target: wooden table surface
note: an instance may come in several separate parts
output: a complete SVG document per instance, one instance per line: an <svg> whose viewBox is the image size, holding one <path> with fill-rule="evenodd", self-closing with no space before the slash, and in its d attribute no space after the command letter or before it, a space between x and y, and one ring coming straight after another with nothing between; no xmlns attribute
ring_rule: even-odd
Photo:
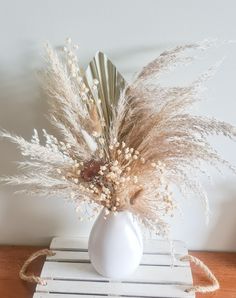
<svg viewBox="0 0 236 298"><path fill-rule="evenodd" d="M42 247L0 246L0 298L30 298L33 296L35 285L26 283L20 280L18 276L19 271L22 265L28 256ZM225 253L221 252L217 253L213 252L191 252L192 255L199 257L202 261L206 263L215 274L219 281L221 286L220 290L214 293L208 294L197 294L197 298L207 298L211 297L218 298L236 298L236 253ZM42 267L44 259L42 258L31 265L31 270L37 275L39 275ZM200 282L205 283L207 282L197 268L192 267L194 274L194 282L198 283Z"/></svg>

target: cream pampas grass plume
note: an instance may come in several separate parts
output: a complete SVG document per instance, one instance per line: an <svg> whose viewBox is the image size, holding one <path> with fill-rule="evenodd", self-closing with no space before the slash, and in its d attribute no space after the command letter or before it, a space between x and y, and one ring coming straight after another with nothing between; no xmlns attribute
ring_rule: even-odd
<svg viewBox="0 0 236 298"><path fill-rule="evenodd" d="M54 51L50 46L46 46L46 62L42 77L43 84L49 96L51 121L61 133L60 140L43 130L43 138L41 142L36 129L31 140L27 142L24 138L2 131L1 136L17 144L25 160L20 165L24 173L19 176L2 178L3 182L24 186L27 191L49 195L57 194L73 200L78 207L88 203L96 212L100 207L106 207L106 213L130 210L147 227L162 235L168 232L167 215L172 215L176 206L171 191L175 185L183 195L192 192L203 198L207 205L207 197L196 176L201 173L204 163L218 168L222 164L232 168L228 162L221 158L208 142L207 137L211 135L222 135L234 139L236 131L232 125L210 118L190 114L188 109L201 98L202 84L214 73L214 68L210 69L196 80L186 86L164 87L160 82L160 76L178 66L190 63L195 58L186 54L190 51L204 50L211 46L211 42L179 46L162 54L143 68L131 83L127 83L104 54L98 53L85 72L80 67L75 52L77 48L69 38L62 54Z"/></svg>

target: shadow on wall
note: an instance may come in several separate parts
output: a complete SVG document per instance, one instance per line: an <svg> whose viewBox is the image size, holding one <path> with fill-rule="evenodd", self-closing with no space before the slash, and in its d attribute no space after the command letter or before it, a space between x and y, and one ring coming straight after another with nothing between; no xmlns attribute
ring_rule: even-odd
<svg viewBox="0 0 236 298"><path fill-rule="evenodd" d="M232 251L236 251L236 186L234 182L231 183L227 181L225 184L221 184L217 187L215 192L217 197L216 199L220 201L220 203L215 202L216 215L214 213L215 222L213 228L209 231L208 236L203 246L208 247L212 247L213 250L216 246L218 250L227 251L230 247ZM214 210L211 211L214 212Z"/></svg>
<svg viewBox="0 0 236 298"><path fill-rule="evenodd" d="M34 63L36 59L33 50L25 54L25 57L21 57L21 61L16 65L5 65L8 69L1 67L0 78L0 129L5 129L13 133L18 134L28 139L31 137L34 127L50 129L50 126L45 116L45 114L48 108L46 102L43 97L42 92L39 87ZM5 174L10 174L15 173L16 167L12 161L18 161L20 157L19 151L15 149L15 145L9 145L9 141L1 140L0 146L1 150L0 159L0 175ZM13 68L12 73L8 70Z"/></svg>
<svg viewBox="0 0 236 298"><path fill-rule="evenodd" d="M133 47L118 49L113 49L107 53L109 59L117 66L115 63L123 65L121 70L118 66L118 71L126 78L126 74L130 79L134 77L137 72L138 72L148 63L159 56L163 52L168 49L174 48L177 44L168 43L145 45L137 45ZM111 55L109 54L111 51Z"/></svg>

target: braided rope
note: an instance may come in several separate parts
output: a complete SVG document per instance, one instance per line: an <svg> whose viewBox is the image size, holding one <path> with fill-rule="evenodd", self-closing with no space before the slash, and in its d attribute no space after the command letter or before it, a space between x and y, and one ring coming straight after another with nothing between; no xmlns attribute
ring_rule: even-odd
<svg viewBox="0 0 236 298"><path fill-rule="evenodd" d="M209 268L200 260L197 258L191 255L187 255L185 256L180 258L181 261L189 261L193 263L199 267L205 273L207 277L211 282L211 284L205 286L197 285L191 287L185 290L185 292L195 292L204 293L213 292L219 289L220 287L218 280L216 278Z"/></svg>
<svg viewBox="0 0 236 298"><path fill-rule="evenodd" d="M185 290L187 292L195 292L204 293L213 292L219 289L220 288L218 280L216 278L209 268L201 261L197 258L191 255L187 255L185 256L180 258L181 261L189 261L201 268L208 278L212 283L212 284L204 286L198 285L193 286ZM46 280L45 280L38 276L32 275L34 274L28 275L26 273L29 265L36 259L41 256L52 256L56 254L52 251L47 249L43 249L34 253L26 260L21 269L19 273L19 277L23 280L28 282L35 283L46 286L47 284Z"/></svg>
<svg viewBox="0 0 236 298"><path fill-rule="evenodd" d="M26 272L28 268L29 265L36 259L41 256L52 256L56 254L50 250L46 249L42 249L34 253L26 260L21 269L19 273L19 277L23 280L28 282L35 283L42 285L47 285L47 282L43 279L39 277L32 274L31 275L27 275Z"/></svg>

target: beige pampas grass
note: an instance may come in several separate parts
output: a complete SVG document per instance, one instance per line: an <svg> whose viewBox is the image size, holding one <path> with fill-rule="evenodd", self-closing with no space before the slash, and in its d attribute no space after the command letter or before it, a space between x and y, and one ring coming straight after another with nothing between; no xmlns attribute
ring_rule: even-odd
<svg viewBox="0 0 236 298"><path fill-rule="evenodd" d="M162 235L166 234L168 230L166 215L172 215L176 206L172 194L172 189L174 185L184 194L192 192L203 198L208 207L207 197L196 177L203 172L202 167L205 162L217 168L221 163L233 169L229 163L220 157L207 140L208 135L223 135L235 140L236 130L232 125L210 118L191 115L187 109L201 98L202 83L215 71L211 69L187 86L164 87L160 83L160 75L180 65L189 63L195 58L186 54L188 50L204 50L211 46L210 42L180 46L165 52L142 69L131 83L127 84L112 64L102 53L98 53L95 59L90 65L90 72L81 70L75 51L76 47L68 40L61 58L50 46L46 46L46 65L42 75L43 84L50 98L51 114L52 123L62 132L60 141L43 130L44 142L40 141L35 129L31 142L3 131L0 133L2 137L16 143L25 159L20 165L25 174L15 177L1 178L6 183L29 186L28 191L50 195L59 194L72 199L79 206L84 203L92 206L96 211L103 205L108 213L129 210L134 214L149 228Z"/></svg>

